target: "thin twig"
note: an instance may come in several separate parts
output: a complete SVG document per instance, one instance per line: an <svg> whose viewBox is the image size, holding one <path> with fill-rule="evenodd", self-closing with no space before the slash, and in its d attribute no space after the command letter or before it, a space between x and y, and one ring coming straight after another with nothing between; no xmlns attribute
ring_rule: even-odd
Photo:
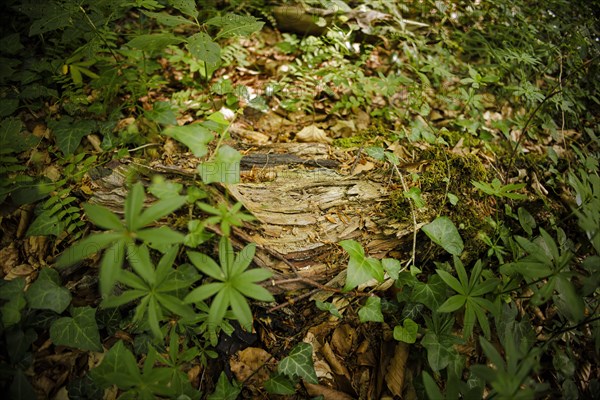
<svg viewBox="0 0 600 400"><path fill-rule="evenodd" d="M405 267L406 268L411 265L415 265L416 257L416 249L417 231L417 227L416 214L414 208L413 202L409 198L409 204L411 212L413 223L413 241L411 258ZM408 192L408 188L406 184L402 174L397 166L398 165L393 164L393 168L400 178L401 182L404 192Z"/></svg>

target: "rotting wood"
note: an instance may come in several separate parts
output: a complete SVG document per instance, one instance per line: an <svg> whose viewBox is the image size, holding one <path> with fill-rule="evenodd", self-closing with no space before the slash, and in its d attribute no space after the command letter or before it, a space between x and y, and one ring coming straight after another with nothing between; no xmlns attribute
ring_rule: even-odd
<svg viewBox="0 0 600 400"><path fill-rule="evenodd" d="M233 230L232 243L239 249L249 242L257 243L256 264L275 272L274 280L291 279L290 283L283 285L266 285L274 293L304 288L307 284L290 278L303 277L325 285L330 279L338 288L340 279L331 279L345 270L347 258L337 245L341 240L352 239L361 242L369 255L379 258L388 256L407 259L409 255L413 231L412 221L398 222L384 213L388 199L387 179L377 174L344 175L335 168L324 168L323 165L338 166L345 155L326 145L301 144L251 148L240 163L251 170L242 173L242 183L213 186L211 197L219 202L240 202L257 220ZM156 161L144 166L132 161L112 161L110 165L90 173L93 194L91 202L102 205L121 213L126 194L125 179L134 164L137 172L147 176L158 174L177 177L182 180L198 179L193 167L200 161L181 156L182 162L166 165ZM428 221L419 221L419 227Z"/></svg>

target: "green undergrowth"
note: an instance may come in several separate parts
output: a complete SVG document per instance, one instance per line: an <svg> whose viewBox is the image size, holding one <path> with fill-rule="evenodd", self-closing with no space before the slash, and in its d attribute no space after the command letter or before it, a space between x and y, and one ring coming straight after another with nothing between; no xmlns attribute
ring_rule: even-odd
<svg viewBox="0 0 600 400"><path fill-rule="evenodd" d="M261 284L273 274L253 265L257 244L240 244L232 233L254 219L239 202L230 205L221 188L240 182L240 154L228 130L233 120L277 108L280 113L326 114L323 127L354 124L359 112L369 117L369 128L333 138L334 147L359 149L356 157L369 157L393 188L385 205L389 217L421 229L399 258L373 258L357 240L343 240L337 249L349 258L341 294L353 306L341 311L332 301L314 305L338 320L390 325L395 340L409 345L414 366L403 390L390 385L382 395L478 399L590 398L600 390L600 378L592 372L600 351L599 285L600 245L599 110L600 35L591 3L554 0L537 4L506 0L482 3L373 1L354 13L355 2L303 0L299 5L335 10L325 18L314 17L325 33L316 36L277 31L276 9L260 2L181 0L55 0L46 2L8 1L0 18L0 197L3 253L27 257L27 263L6 268L0 286L0 387L11 398L59 397L62 388L45 386L60 378L70 398L173 399L236 399L249 389L226 374L218 360L229 337L257 330L256 316L277 301ZM309 396L302 382L317 384L312 345L294 340L275 352L264 387L250 388L263 396ZM144 163L180 161L181 151L190 151L198 161L193 175L156 178ZM108 202L96 202L97 179L111 179L122 162L134 165ZM392 279L394 287L387 292L369 291L368 282ZM53 360L73 355L78 368L67 373Z"/></svg>

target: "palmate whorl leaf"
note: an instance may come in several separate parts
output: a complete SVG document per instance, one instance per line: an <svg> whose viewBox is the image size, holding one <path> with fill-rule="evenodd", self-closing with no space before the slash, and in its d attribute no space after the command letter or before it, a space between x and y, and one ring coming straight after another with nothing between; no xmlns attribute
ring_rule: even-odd
<svg viewBox="0 0 600 400"><path fill-rule="evenodd" d="M144 202L145 196L143 187L142 183L138 182L139 183L134 184L129 193L126 199L124 210L126 223L127 228L131 231L134 231L143 226L138 224L139 216L142 210Z"/></svg>
<svg viewBox="0 0 600 400"><path fill-rule="evenodd" d="M236 256L232 266L231 272L232 276L235 276L242 273L249 266L253 259L255 254L256 246L253 242L242 249ZM267 278L263 278L262 281Z"/></svg>
<svg viewBox="0 0 600 400"><path fill-rule="evenodd" d="M118 216L106 208L98 205L88 203L83 206L86 214L91 221L97 226L109 230L120 231L124 230L124 226L122 221L118 217Z"/></svg>
<svg viewBox="0 0 600 400"><path fill-rule="evenodd" d="M190 260L195 267L203 273L208 276L214 279L222 281L225 280L225 276L223 272L217 263L208 256L204 254L196 252L188 251L187 253Z"/></svg>
<svg viewBox="0 0 600 400"><path fill-rule="evenodd" d="M181 207L186 201L186 197L177 195L160 200L154 204L143 211L137 222L138 226L142 227L150 224L170 214Z"/></svg>
<svg viewBox="0 0 600 400"><path fill-rule="evenodd" d="M119 232L105 232L103 233L93 234L76 243L71 247L64 251L58 259L56 265L59 269L74 264L99 251L107 247L112 243L122 238L123 234Z"/></svg>
<svg viewBox="0 0 600 400"><path fill-rule="evenodd" d="M268 302L274 301L272 294L266 289L261 286L254 284L243 284L238 286L237 284L236 289L245 296L256 300Z"/></svg>

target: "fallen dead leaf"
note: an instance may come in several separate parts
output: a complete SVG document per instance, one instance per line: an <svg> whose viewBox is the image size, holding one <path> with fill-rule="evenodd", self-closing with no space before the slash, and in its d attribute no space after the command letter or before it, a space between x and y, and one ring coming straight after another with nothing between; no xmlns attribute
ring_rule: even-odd
<svg viewBox="0 0 600 400"><path fill-rule="evenodd" d="M363 163L358 163L353 172L353 175L356 175L362 172L369 171L375 168L375 164L374 163L370 161L366 161L363 165Z"/></svg>
<svg viewBox="0 0 600 400"><path fill-rule="evenodd" d="M0 250L0 268L5 275L7 274L14 268L18 265L19 261L19 252L16 246L15 242L11 242L9 245L1 249Z"/></svg>
<svg viewBox="0 0 600 400"><path fill-rule="evenodd" d="M92 146L96 152L102 153L104 151L103 150L101 146L102 141L100 139L97 134L91 134L86 136L87 139Z"/></svg>
<svg viewBox="0 0 600 400"><path fill-rule="evenodd" d="M321 385L317 385L304 382L304 385L308 393L311 397L322 396L326 400L353 400L353 397L347 394L337 390Z"/></svg>
<svg viewBox="0 0 600 400"><path fill-rule="evenodd" d="M253 384L260 387L265 381L269 379L270 372L267 366L272 357L268 352L261 348L249 347L236 353L230 360L230 367L238 381L245 381L249 378L252 377L250 381Z"/></svg>
<svg viewBox="0 0 600 400"><path fill-rule="evenodd" d="M340 137L344 138L352 136L357 130L356 125L352 120L347 121L345 120L338 120L335 125L330 128L330 130L335 133L335 137Z"/></svg>
<svg viewBox="0 0 600 400"><path fill-rule="evenodd" d="M350 380L350 374L348 370L340 361L334 353L329 344L325 342L321 349L321 353L329 364L334 372L338 375L344 376Z"/></svg>
<svg viewBox="0 0 600 400"><path fill-rule="evenodd" d="M351 326L347 324L342 324L335 329L332 335L331 344L336 353L340 355L346 355L350 352L354 345L357 338L357 333L355 329Z"/></svg>
<svg viewBox="0 0 600 400"><path fill-rule="evenodd" d="M53 182L55 182L61 179L62 175L61 174L61 170L55 165L49 165L49 166L45 168L43 174Z"/></svg>
<svg viewBox="0 0 600 400"><path fill-rule="evenodd" d="M388 387L395 396L402 396L405 378L406 363L409 355L409 347L406 343L400 342L396 344L394 355L389 363L385 379Z"/></svg>
<svg viewBox="0 0 600 400"><path fill-rule="evenodd" d="M50 130L43 124L37 124L34 128L32 132L33 135L39 138L50 139Z"/></svg>
<svg viewBox="0 0 600 400"><path fill-rule="evenodd" d="M376 367L376 362L375 355L371 347L369 339L365 339L359 346L356 352L357 354L357 364L361 366L365 366Z"/></svg>
<svg viewBox="0 0 600 400"><path fill-rule="evenodd" d="M332 143L332 139L327 136L324 130L319 128L314 125L309 125L296 134L297 141L302 142Z"/></svg>
<svg viewBox="0 0 600 400"><path fill-rule="evenodd" d="M12 280L19 277L25 277L29 281L31 280L31 276L35 270L31 265L27 264L20 264L9 271L6 275L4 279L7 280Z"/></svg>

